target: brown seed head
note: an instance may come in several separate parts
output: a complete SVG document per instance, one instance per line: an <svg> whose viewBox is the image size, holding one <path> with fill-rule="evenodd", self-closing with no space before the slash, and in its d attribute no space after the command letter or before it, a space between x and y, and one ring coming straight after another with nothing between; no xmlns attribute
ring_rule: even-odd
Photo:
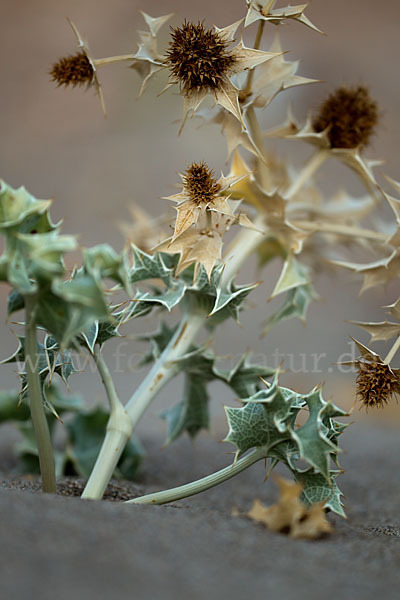
<svg viewBox="0 0 400 600"><path fill-rule="evenodd" d="M378 106L371 98L368 90L365 86L351 87L341 86L330 95L323 103L318 114L313 123L314 131L320 132L329 127L328 136L332 148L346 148L365 147L368 143L378 120Z"/></svg>
<svg viewBox="0 0 400 600"><path fill-rule="evenodd" d="M94 74L93 66L92 65L84 52L78 52L77 54L62 58L51 67L50 74L53 81L57 82L58 86L62 85L66 86L70 85L74 86L88 84L89 85L93 82Z"/></svg>
<svg viewBox="0 0 400 600"><path fill-rule="evenodd" d="M357 394L365 407L383 407L395 396L400 393L400 388L399 379L389 365L375 361L365 360L360 360L358 365L359 371L356 382L357 384Z"/></svg>
<svg viewBox="0 0 400 600"><path fill-rule="evenodd" d="M196 25L185 21L181 27L171 28L171 35L172 39L169 44L169 49L166 54L166 64L181 87L188 94L194 91L198 91L202 89L213 90L219 87L235 62L235 58L227 50L228 43L216 32L211 29L205 29L201 21Z"/></svg>
<svg viewBox="0 0 400 600"><path fill-rule="evenodd" d="M192 163L185 172L183 179L184 190L188 195L191 201L199 205L211 203L220 190L221 187L214 177L213 171L209 169L205 162L199 163Z"/></svg>

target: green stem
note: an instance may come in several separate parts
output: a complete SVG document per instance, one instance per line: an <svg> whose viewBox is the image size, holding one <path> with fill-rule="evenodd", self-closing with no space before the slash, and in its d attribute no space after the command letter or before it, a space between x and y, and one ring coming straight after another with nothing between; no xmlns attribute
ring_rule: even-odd
<svg viewBox="0 0 400 600"><path fill-rule="evenodd" d="M100 499L103 495L129 437L147 408L163 386L180 370L174 362L186 352L207 317L206 313L197 311L187 313L182 320L178 329L161 355L124 408L114 415L111 414L105 438L99 455L81 498ZM104 365L100 362L101 368L104 376ZM128 428L127 416L130 422Z"/></svg>
<svg viewBox="0 0 400 600"><path fill-rule="evenodd" d="M174 488L132 499L126 502L134 504L164 504L192 496L207 490L233 477L260 460L266 458L267 454L265 448L261 447L256 449L244 457L238 460L231 465L219 471L194 482Z"/></svg>
<svg viewBox="0 0 400 600"><path fill-rule="evenodd" d="M110 417L107 425L106 434L103 444L86 486L82 494L82 498L91 499L100 499L103 495L106 487L113 474L122 453L126 445L132 434L133 428L130 418L120 400L116 391L111 375L102 355L100 347L96 345L93 354L94 359L102 380L110 406Z"/></svg>
<svg viewBox="0 0 400 600"><path fill-rule="evenodd" d="M36 325L34 316L35 302L35 298L30 296L25 296L26 317L25 334L25 354L27 378L31 416L38 450L43 492L50 493L56 493L56 487L55 466L50 433L43 403L41 385L38 369L38 357L37 334Z"/></svg>

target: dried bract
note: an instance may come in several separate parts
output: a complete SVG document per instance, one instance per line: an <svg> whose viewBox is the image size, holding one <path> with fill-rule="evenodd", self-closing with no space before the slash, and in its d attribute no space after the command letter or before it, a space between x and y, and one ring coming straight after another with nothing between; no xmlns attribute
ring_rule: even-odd
<svg viewBox="0 0 400 600"><path fill-rule="evenodd" d="M336 90L323 102L318 115L314 120L313 125L315 132L321 132L326 130L332 148L363 148L368 144L378 121L378 110L376 102L371 99L368 89L363 86L351 87L341 86Z"/></svg>

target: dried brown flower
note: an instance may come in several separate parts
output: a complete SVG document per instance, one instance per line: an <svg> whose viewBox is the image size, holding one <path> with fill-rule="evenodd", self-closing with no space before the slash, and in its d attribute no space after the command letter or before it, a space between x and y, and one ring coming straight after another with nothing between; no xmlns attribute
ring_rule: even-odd
<svg viewBox="0 0 400 600"><path fill-rule="evenodd" d="M187 169L182 178L184 189L188 196L190 201L198 205L207 204L213 201L216 196L221 189L221 185L214 177L214 172L203 162L199 163L192 163Z"/></svg>
<svg viewBox="0 0 400 600"><path fill-rule="evenodd" d="M313 125L314 130L319 133L328 128L327 135L332 148L348 148L364 147L369 143L371 136L378 121L378 110L376 102L371 99L368 89L364 86L350 87L342 86L337 89L323 102L318 115L314 120Z"/></svg>
<svg viewBox="0 0 400 600"><path fill-rule="evenodd" d="M74 55L62 58L51 67L50 74L53 80L60 86L62 85L66 86L70 85L74 87L86 84L89 86L93 83L94 73L94 69L85 52L80 51Z"/></svg>
<svg viewBox="0 0 400 600"><path fill-rule="evenodd" d="M400 385L399 378L389 365L375 360L364 360L358 360L358 366L359 372L356 380L357 386L357 395L366 408L373 407L383 407L394 397L400 393Z"/></svg>
<svg viewBox="0 0 400 600"><path fill-rule="evenodd" d="M392 367L377 354L357 340L352 338L361 354L362 355L354 360L343 362L338 364L352 366L358 368L358 375L356 380L357 386L357 396L366 408L373 407L383 407L400 392L400 369Z"/></svg>
<svg viewBox="0 0 400 600"><path fill-rule="evenodd" d="M181 27L171 28L171 35L172 39L169 44L169 49L166 53L166 63L175 79L180 83L182 89L187 93L203 89L215 90L224 82L225 78L231 71L236 59L227 49L229 42L220 36L217 31L210 29L205 29L202 22L195 24L185 21Z"/></svg>

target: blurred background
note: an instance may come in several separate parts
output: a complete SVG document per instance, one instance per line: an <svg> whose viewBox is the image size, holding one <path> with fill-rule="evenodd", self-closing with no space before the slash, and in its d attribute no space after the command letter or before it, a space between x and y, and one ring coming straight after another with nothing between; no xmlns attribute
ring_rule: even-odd
<svg viewBox="0 0 400 600"><path fill-rule="evenodd" d="M218 127L209 126L198 129L198 120L190 121L179 138L177 121L182 115L182 100L173 91L157 97L165 82L165 76L155 77L144 96L138 100L139 75L123 66L105 67L100 73L108 114L105 120L93 90L55 88L48 74L51 64L61 57L75 52L75 39L65 17L71 18L88 41L94 58L136 52L138 38L136 30L144 27L140 9L154 16L175 12L170 24L179 25L184 18L224 27L245 15L245 0L214 1L154 0L150 3L137 0L1 0L0 73L0 176L14 187L25 185L37 198L54 198L53 218L64 220L63 232L77 235L84 246L107 242L119 250L124 246L117 222L131 220L128 205L134 201L154 216L165 212L167 203L159 198L173 193L178 174L189 162L203 160L218 171L225 167L226 147ZM296 22L281 27L283 49L289 51L288 60L301 60L298 74L324 81L318 85L302 86L279 95L261 117L264 127L271 127L284 121L289 101L296 117L302 121L309 109L316 109L328 92L341 83L367 84L380 107L382 121L366 156L386 160L377 173L381 182L383 173L400 180L400 155L397 142L400 137L398 60L399 56L398 33L400 10L397 0L387 0L377 7L376 0L313 0L305 14L328 35L321 35ZM255 361L273 364L278 352L285 357L283 383L305 393L317 383L325 382L325 395L343 407L354 404L354 374L340 374L334 364L344 352L351 352L350 334L368 343L368 336L346 320L379 321L386 319L380 307L396 301L400 288L395 284L359 295L360 284L344 273L320 275L315 283L321 299L311 305L306 326L295 320L280 324L260 341L260 325L276 305L266 303L281 268L275 263L260 275L254 259L238 278L242 284L262 278L264 284L250 296L250 309L243 314L241 328L230 321L221 328L215 348L232 363L248 348L253 349ZM146 348L127 337L116 382L122 398L129 398L142 375L132 366ZM334 190L339 182L354 194L364 194L356 178L343 167L329 161L319 173L318 181L327 192ZM182 398L181 380L177 378L164 390L140 427L160 430L165 426L155 418L162 406L173 404ZM225 429L222 404L236 402L228 389L217 383L211 387L215 420L210 434L217 439L217 432ZM104 402L103 392L96 373L78 374L71 384L73 390L81 390L90 402ZM300 165L310 150L296 141L278 145L284 156ZM354 412L353 419L381 419L399 425L396 403L386 411ZM9 355L17 344L9 324L1 324L0 356ZM157 329L157 317L131 322L128 334ZM12 368L2 367L0 389L19 386ZM264 37L264 49L272 42L275 27L269 26ZM168 25L160 32L160 50L167 45ZM256 24L247 29L245 42L252 44ZM111 367L115 362L116 344L106 354ZM8 290L3 284L0 288L1 304L4 308ZM385 348L376 343L375 350L385 352ZM321 356L316 370L314 355Z"/></svg>

